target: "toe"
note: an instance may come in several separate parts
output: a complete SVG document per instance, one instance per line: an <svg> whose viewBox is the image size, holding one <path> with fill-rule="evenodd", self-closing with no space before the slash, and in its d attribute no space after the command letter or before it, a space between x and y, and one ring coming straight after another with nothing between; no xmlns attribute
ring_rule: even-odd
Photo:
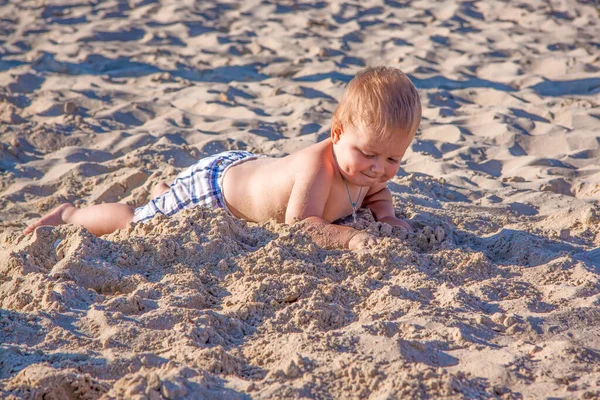
<svg viewBox="0 0 600 400"><path fill-rule="evenodd" d="M30 234L35 228L35 224L32 224L30 225L22 232L26 235Z"/></svg>

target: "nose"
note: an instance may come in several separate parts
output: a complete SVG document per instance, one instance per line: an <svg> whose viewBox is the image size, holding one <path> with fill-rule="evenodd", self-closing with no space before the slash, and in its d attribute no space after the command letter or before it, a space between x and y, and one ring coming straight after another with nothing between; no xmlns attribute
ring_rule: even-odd
<svg viewBox="0 0 600 400"><path fill-rule="evenodd" d="M371 166L371 171L376 174L379 175L381 175L384 171L384 169L383 162L377 158L375 158Z"/></svg>

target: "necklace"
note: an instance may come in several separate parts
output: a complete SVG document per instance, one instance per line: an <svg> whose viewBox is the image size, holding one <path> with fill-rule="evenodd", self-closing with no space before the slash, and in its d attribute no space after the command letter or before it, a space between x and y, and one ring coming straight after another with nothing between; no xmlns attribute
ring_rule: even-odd
<svg viewBox="0 0 600 400"><path fill-rule="evenodd" d="M357 221L357 217L356 212L358 204L359 199L360 201L360 195L361 197L363 187L361 185L359 193L356 199L356 201L352 201L352 197L349 188L347 181L341 172L340 173L341 175L346 187L349 200L353 210L352 213L354 223L358 222ZM333 151L333 146L332 149L332 153L337 165L337 159L334 152Z"/></svg>
<svg viewBox="0 0 600 400"><path fill-rule="evenodd" d="M349 200L353 210L352 214L354 222L355 224L357 221L357 217L356 212L358 204L362 191L362 187L360 187L360 190L358 195L356 201L353 202L346 179L342 175L347 191Z"/></svg>

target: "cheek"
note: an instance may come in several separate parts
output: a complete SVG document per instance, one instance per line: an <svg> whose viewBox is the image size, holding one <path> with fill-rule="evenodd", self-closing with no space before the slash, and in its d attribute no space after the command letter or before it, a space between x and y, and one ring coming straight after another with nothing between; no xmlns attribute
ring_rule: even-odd
<svg viewBox="0 0 600 400"><path fill-rule="evenodd" d="M391 164L386 167L385 172L386 177L389 179L396 175L399 169L399 165L397 164Z"/></svg>
<svg viewBox="0 0 600 400"><path fill-rule="evenodd" d="M347 172L355 172L359 171L364 168L364 163L360 156L360 155L355 154L353 153L349 153L346 159L346 168Z"/></svg>

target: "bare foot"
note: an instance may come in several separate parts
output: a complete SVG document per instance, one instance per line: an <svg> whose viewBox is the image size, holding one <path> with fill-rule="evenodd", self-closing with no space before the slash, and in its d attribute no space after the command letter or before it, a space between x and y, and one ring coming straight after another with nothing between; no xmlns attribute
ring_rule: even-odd
<svg viewBox="0 0 600 400"><path fill-rule="evenodd" d="M30 225L22 232L26 235L34 231L37 227L47 225L55 226L60 225L65 223L63 216L66 210L72 209L75 207L69 203L65 203L56 208L35 223Z"/></svg>
<svg viewBox="0 0 600 400"><path fill-rule="evenodd" d="M151 191L151 196L153 199L161 195L169 190L170 188L168 185L163 182L161 182L156 185L155 185Z"/></svg>

